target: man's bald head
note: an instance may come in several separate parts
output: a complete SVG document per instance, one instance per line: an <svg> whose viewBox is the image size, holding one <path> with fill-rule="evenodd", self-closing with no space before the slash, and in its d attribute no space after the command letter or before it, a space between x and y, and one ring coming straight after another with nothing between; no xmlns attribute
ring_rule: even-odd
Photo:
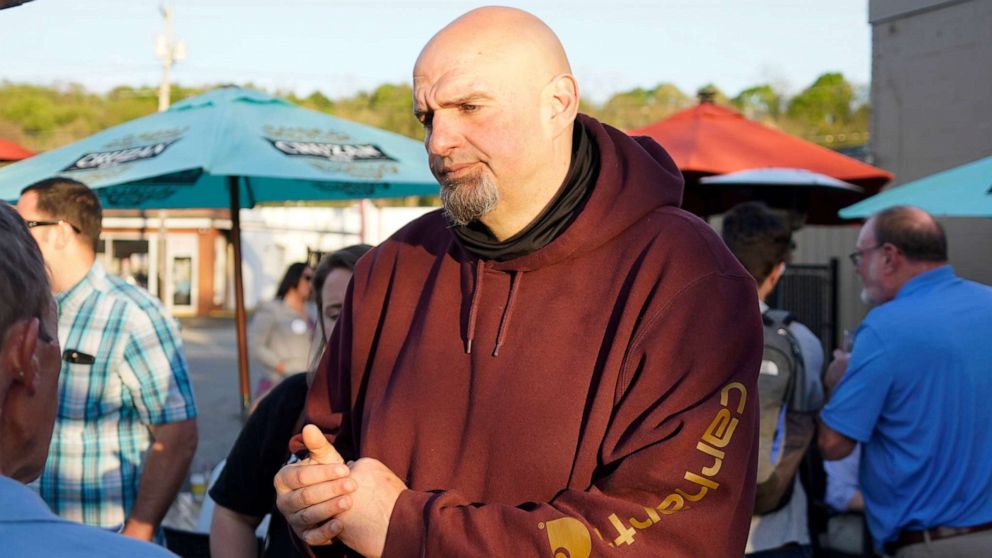
<svg viewBox="0 0 992 558"><path fill-rule="evenodd" d="M414 106L417 117L424 125L431 169L440 184L442 203L451 221L460 225L480 219L498 239L510 237L537 216L561 186L571 161L572 133L579 102L578 89L561 43L550 28L535 16L515 8L485 7L464 14L437 33L422 50L414 69Z"/></svg>
<svg viewBox="0 0 992 558"><path fill-rule="evenodd" d="M555 33L542 20L527 12L515 8L491 6L475 9L457 18L437 33L426 45L418 58L415 68L441 53L457 52L466 57L484 57L487 64L501 61L513 64L525 63L542 76L530 77L543 77L542 84L558 74L571 74L571 69L564 49Z"/></svg>
<svg viewBox="0 0 992 558"><path fill-rule="evenodd" d="M945 233L940 223L925 211L912 206L896 206L882 211L873 216L869 222L873 228L876 243L880 245L891 244L900 250L909 261L946 263L948 257L947 242Z"/></svg>

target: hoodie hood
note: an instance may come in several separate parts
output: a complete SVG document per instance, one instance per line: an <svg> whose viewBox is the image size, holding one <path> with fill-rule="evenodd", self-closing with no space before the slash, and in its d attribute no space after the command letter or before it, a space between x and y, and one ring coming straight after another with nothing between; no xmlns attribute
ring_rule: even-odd
<svg viewBox="0 0 992 558"><path fill-rule="evenodd" d="M578 119L596 143L600 159L599 176L579 214L563 233L543 248L521 257L502 262L490 262L495 270L527 272L557 263L579 253L595 249L608 242L649 213L663 206L677 207L681 204L684 180L673 160L661 146L649 137L633 138L588 116L579 114Z"/></svg>
<svg viewBox="0 0 992 558"><path fill-rule="evenodd" d="M681 203L684 181L672 158L652 139L645 137L633 138L586 115L579 115L577 124L584 126L596 146L599 158L598 177L584 204L578 208L578 214L559 236L543 247L523 256L505 261L484 260L471 253L458 240L454 241L462 255L464 272L470 276L473 284L471 297L465 299L467 320L462 333L466 353L471 353L475 337L478 311L485 287L486 268L511 274L511 282L491 354L496 357L509 329L515 304L524 273L550 266L606 244L650 213L664 206L678 207Z"/></svg>

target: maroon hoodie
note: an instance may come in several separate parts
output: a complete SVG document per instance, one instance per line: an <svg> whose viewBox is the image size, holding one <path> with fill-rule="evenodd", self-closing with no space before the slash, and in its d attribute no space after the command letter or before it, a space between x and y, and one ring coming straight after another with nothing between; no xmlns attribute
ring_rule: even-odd
<svg viewBox="0 0 992 558"><path fill-rule="evenodd" d="M753 506L757 425L755 383L763 346L754 282L706 223L679 209L683 180L670 157L652 140L630 136L582 116L602 158L597 182L576 219L558 238L534 253L505 262L483 261L463 249L438 210L411 223L360 261L330 346L333 356L318 374L307 400L310 420L323 428L344 458L377 457L408 484L391 516L384 557L742 556Z"/></svg>

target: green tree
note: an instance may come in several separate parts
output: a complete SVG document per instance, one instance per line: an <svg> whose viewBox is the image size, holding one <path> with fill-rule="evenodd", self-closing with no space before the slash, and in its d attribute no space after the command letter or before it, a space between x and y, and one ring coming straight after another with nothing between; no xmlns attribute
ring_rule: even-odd
<svg viewBox="0 0 992 558"><path fill-rule="evenodd" d="M652 89L637 88L616 94L609 99L599 111L593 111L592 114L607 123L624 130L636 129L660 120L693 104L691 99L674 85L670 83L660 83Z"/></svg>
<svg viewBox="0 0 992 558"><path fill-rule="evenodd" d="M783 100L782 94L774 90L770 84L761 84L744 89L730 101L732 105L749 119L769 123L773 123L780 117Z"/></svg>
<svg viewBox="0 0 992 558"><path fill-rule="evenodd" d="M0 132L4 138L13 140L37 151L51 149L83 138L114 125L153 113L157 110L157 88L145 86L137 87L122 85L102 94L93 93L76 84L48 86L0 82ZM790 100L767 84L758 84L744 89L731 100L712 84L708 86L714 103L734 106L748 117L830 147L864 143L868 136L869 109L866 88L853 86L837 73L829 73L821 76L811 85ZM360 92L348 97L332 99L318 90L300 98L289 92L274 93L302 106L418 139L423 139L423 129L412 115L412 91L409 84L384 84L369 92ZM601 106L582 100L580 111L623 129L628 130L648 125L698 102L671 83L661 83L652 88L637 88L616 94ZM216 86L189 87L177 84L172 87L172 103L202 93Z"/></svg>
<svg viewBox="0 0 992 558"><path fill-rule="evenodd" d="M854 97L854 87L839 73L828 73L822 75L810 86L791 99L788 108L788 116L815 126L832 126L850 121L852 112L852 104Z"/></svg>
<svg viewBox="0 0 992 558"><path fill-rule="evenodd" d="M787 109L787 120L784 124L785 129L812 141L833 147L864 142L867 138L868 122L868 111L867 104L854 86L840 73L825 73L817 78L813 83L790 100Z"/></svg>

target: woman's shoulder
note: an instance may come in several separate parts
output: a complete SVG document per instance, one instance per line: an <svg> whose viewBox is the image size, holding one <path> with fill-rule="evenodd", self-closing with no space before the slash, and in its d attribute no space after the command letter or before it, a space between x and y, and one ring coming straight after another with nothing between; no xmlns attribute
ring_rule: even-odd
<svg viewBox="0 0 992 558"><path fill-rule="evenodd" d="M256 305L255 314L265 313L274 314L280 314L285 312L288 308L283 300L277 298L269 300L261 301Z"/></svg>

